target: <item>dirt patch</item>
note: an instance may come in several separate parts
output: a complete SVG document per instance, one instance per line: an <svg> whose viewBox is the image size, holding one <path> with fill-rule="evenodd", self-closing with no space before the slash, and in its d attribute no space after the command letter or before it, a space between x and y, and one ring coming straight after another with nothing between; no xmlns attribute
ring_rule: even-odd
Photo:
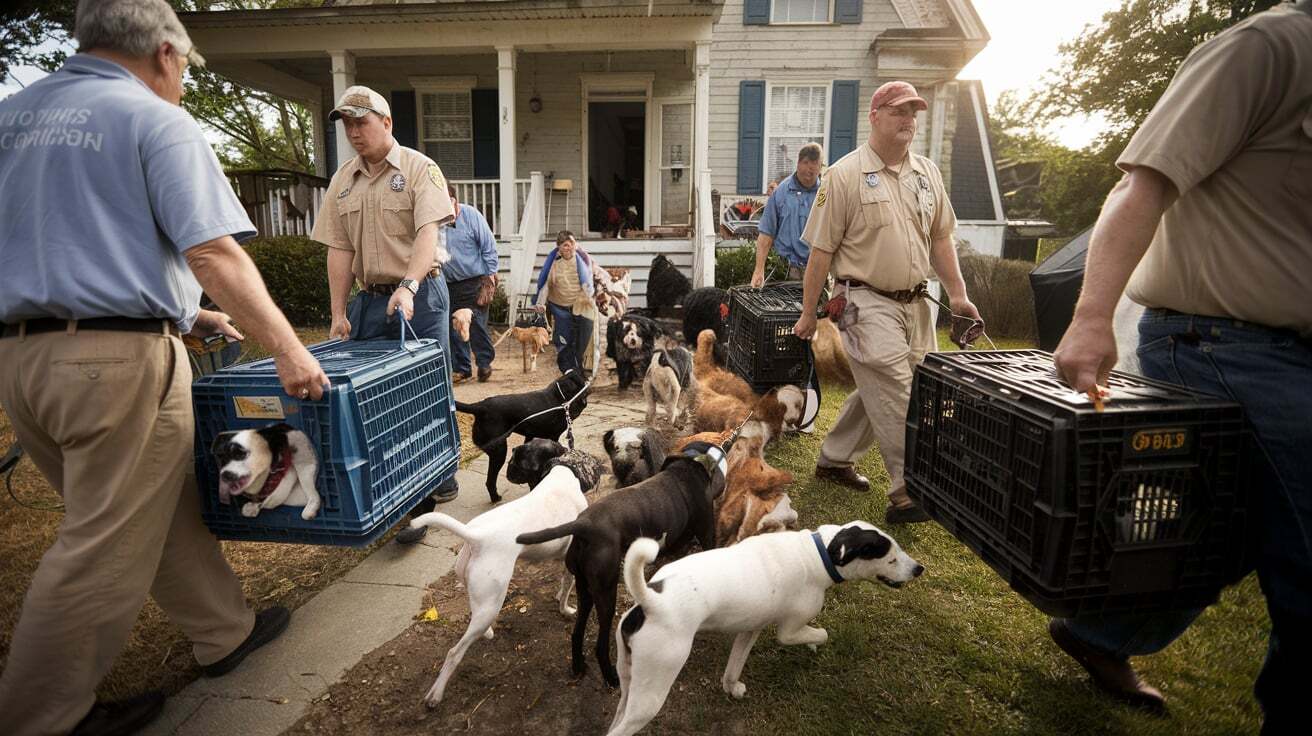
<svg viewBox="0 0 1312 736"><path fill-rule="evenodd" d="M593 658L594 618L585 644L590 671L578 680L570 675L569 641L573 623L558 613L554 597L563 568L559 562L520 563L491 641L480 639L470 647L437 709L429 710L421 701L439 673L446 651L460 639L468 623L468 602L453 573L432 584L425 602L438 610L437 621L417 621L400 636L362 658L287 733L377 735L405 733L554 734L603 734L612 719L619 694L603 684ZM728 657L728 637L700 637L690 661L653 726L653 732L672 734L748 734L755 709L749 701L733 701L719 689L719 671ZM621 612L630 607L621 586Z"/></svg>

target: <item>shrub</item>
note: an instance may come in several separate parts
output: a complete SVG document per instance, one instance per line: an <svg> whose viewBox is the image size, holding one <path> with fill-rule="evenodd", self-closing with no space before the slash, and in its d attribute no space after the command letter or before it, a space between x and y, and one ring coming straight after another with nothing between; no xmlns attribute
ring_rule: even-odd
<svg viewBox="0 0 1312 736"><path fill-rule="evenodd" d="M503 282L499 279L494 296L489 305L488 320L489 324L502 325L509 324L509 307L508 296L503 286Z"/></svg>
<svg viewBox="0 0 1312 736"><path fill-rule="evenodd" d="M727 289L733 286L749 284L755 266L756 250L755 240L744 245L730 248L716 249L715 284L718 288ZM781 281L787 278L788 267L786 262L772 250L767 257L765 272L768 280Z"/></svg>
<svg viewBox="0 0 1312 736"><path fill-rule="evenodd" d="M1035 263L1001 258L964 249L958 254L968 295L985 319L987 333L993 337L1005 337L1032 341L1037 340L1033 295L1029 281L1029 274L1035 267ZM940 311L940 326L948 326L947 316Z"/></svg>
<svg viewBox="0 0 1312 736"><path fill-rule="evenodd" d="M257 266L274 301L293 325L302 326L326 325L331 322L330 296L326 262L326 246L303 236L283 236L255 239L245 244L245 249Z"/></svg>

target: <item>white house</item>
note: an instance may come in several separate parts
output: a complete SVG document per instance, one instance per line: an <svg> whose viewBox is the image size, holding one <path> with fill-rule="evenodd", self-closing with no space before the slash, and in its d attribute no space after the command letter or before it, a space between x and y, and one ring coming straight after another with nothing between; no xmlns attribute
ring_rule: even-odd
<svg viewBox="0 0 1312 736"><path fill-rule="evenodd" d="M319 173L326 176L352 151L325 116L343 89L359 82L390 96L397 140L429 154L459 188L461 201L480 207L503 242L503 269L516 269L512 283L524 283L547 250L538 241L558 229L572 229L603 265L635 268L635 305L644 304L646 267L657 252L666 254L699 284L712 282L715 233L711 189L727 198L760 193L769 181L790 174L798 147L809 140L822 143L831 162L868 137L866 101L878 85L893 78L911 81L932 104L923 117L917 150L937 161L958 195L953 153L971 161L963 190L992 185L978 200L995 205L958 213L977 250L983 250L981 232L1005 227L997 197L978 84L953 81L960 69L989 39L969 0L438 0L329 0L317 8L186 13L180 16L214 71L238 81L308 105L316 112ZM632 207L650 239L602 239L609 208L622 213Z"/></svg>

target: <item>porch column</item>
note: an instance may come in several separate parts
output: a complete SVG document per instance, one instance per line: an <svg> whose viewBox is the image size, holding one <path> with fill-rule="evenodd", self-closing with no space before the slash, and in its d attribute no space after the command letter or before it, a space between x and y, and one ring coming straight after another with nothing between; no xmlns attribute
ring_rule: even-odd
<svg viewBox="0 0 1312 736"><path fill-rule="evenodd" d="M331 70L333 82L333 95L332 106L344 94L346 89L355 84L355 56L349 51L343 50L329 51L331 62ZM356 153L349 141L344 129L339 120L336 137L336 143L337 163L339 167L350 159L355 157Z"/></svg>
<svg viewBox="0 0 1312 736"><path fill-rule="evenodd" d="M335 172L328 170L326 138L326 112L323 107L322 103L307 103L312 119L312 136L314 149L313 153L315 174L329 179Z"/></svg>
<svg viewBox="0 0 1312 736"><path fill-rule="evenodd" d="M516 170L515 81L516 54L513 47L497 47L498 59L499 139L500 186L499 229L502 238L511 238L518 229L517 199L515 186Z"/></svg>
<svg viewBox="0 0 1312 736"><path fill-rule="evenodd" d="M714 218L711 209L709 158L709 142L710 42L697 42L694 51L695 87L694 116L694 157L693 178L695 202L693 257L693 286L699 287L714 285L715 247Z"/></svg>
<svg viewBox="0 0 1312 736"><path fill-rule="evenodd" d="M694 128L694 183L701 173L709 170L709 142L710 42L698 42L695 47L694 57L695 79Z"/></svg>

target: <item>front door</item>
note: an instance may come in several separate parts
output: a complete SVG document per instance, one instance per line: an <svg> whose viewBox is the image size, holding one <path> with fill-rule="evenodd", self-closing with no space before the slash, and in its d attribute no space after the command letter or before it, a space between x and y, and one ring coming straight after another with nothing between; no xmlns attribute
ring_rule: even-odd
<svg viewBox="0 0 1312 736"><path fill-rule="evenodd" d="M588 185L587 197L588 231L600 233L605 237L613 237L621 231L642 229L645 218L646 101L596 101L589 99L588 104Z"/></svg>

